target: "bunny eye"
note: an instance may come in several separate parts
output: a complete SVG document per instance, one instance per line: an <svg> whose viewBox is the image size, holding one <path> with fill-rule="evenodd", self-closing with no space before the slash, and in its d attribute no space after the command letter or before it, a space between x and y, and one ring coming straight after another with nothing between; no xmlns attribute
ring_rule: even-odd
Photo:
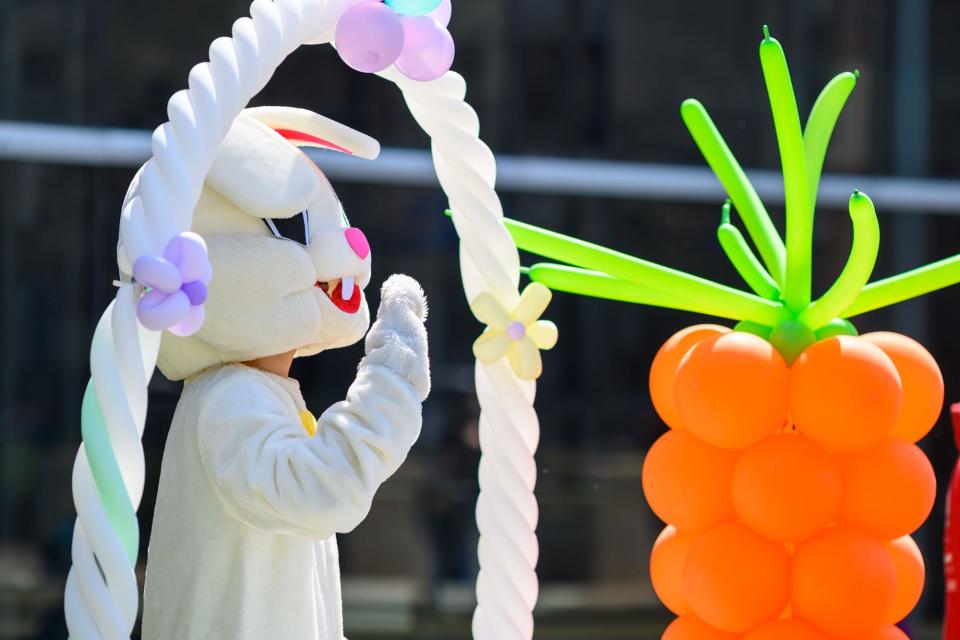
<svg viewBox="0 0 960 640"><path fill-rule="evenodd" d="M301 212L288 218L264 219L264 223L275 237L291 240L306 247L309 243L309 217L306 211Z"/></svg>

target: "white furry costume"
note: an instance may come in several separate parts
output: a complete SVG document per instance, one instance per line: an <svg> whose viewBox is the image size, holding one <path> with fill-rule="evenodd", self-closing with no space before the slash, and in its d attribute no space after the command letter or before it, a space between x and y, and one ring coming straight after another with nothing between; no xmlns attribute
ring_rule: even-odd
<svg viewBox="0 0 960 640"><path fill-rule="evenodd" d="M316 422L316 435L309 434L304 402L296 382L238 363L295 349L300 356L358 341L370 320L362 290L370 278L368 249L349 235L341 207L324 176L289 140L297 134L368 158L378 152L375 141L315 114L293 109L263 108L244 111L231 129L208 176L192 227L206 239L214 270L204 327L189 339L164 334L159 363L165 376L187 380L166 443L149 550L142 633L147 640L285 639L336 640L343 638L336 533L349 531L365 518L377 487L400 466L419 433L421 403L429 391L425 298L415 280L394 275L384 284L378 318L366 338L366 354L345 399L326 410ZM276 236L263 220L289 218L307 210L310 238L307 247ZM360 294L346 292L351 278Z"/></svg>

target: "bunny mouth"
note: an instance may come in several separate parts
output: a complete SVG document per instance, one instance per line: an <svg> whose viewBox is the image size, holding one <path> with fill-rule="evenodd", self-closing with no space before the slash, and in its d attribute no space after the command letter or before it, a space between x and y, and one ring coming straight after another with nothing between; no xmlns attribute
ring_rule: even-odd
<svg viewBox="0 0 960 640"><path fill-rule="evenodd" d="M355 279L352 275L344 278L327 281L322 281L318 280L315 284L315 288L321 289L335 306L342 311L349 314L355 313L359 310L362 303L362 292L360 287L355 284Z"/></svg>

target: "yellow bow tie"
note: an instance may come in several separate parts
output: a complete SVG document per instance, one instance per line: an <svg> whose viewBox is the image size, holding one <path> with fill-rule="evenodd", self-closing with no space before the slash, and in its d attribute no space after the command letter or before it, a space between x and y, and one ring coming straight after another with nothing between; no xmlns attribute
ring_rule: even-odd
<svg viewBox="0 0 960 640"><path fill-rule="evenodd" d="M309 410L304 410L299 413L299 417L302 425L310 437L313 437L317 431L317 420Z"/></svg>

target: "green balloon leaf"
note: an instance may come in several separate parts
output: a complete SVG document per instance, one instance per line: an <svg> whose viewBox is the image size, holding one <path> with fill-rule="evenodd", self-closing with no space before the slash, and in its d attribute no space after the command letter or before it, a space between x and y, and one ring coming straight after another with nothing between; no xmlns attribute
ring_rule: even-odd
<svg viewBox="0 0 960 640"><path fill-rule="evenodd" d="M849 212L853 226L853 245L847 262L839 277L825 294L801 313L798 319L812 327L819 328L846 309L855 299L869 279L875 264L879 247L880 234L878 221L872 201L863 192L855 191L849 200Z"/></svg>
<svg viewBox="0 0 960 640"><path fill-rule="evenodd" d="M857 190L849 200L849 213L853 227L853 240L848 261L835 281L820 298L812 301L811 290L813 222L820 178L829 141L841 113L859 78L859 72L843 72L832 79L819 95L803 129L784 51L765 26L759 54L774 121L783 174L786 204L786 243L781 239L757 193L701 103L690 98L681 105L681 117L705 159L729 195L716 233L722 249L753 293L740 290L591 243L511 219L502 220L518 248L564 264L541 263L522 270L528 277L557 291L717 316L739 321L735 328L768 338L790 362L812 342L836 335L856 335L856 329L846 318L913 298L960 282L960 254L867 285L879 251L879 224L872 200ZM752 250L745 236L730 219L734 206L757 252Z"/></svg>
<svg viewBox="0 0 960 640"><path fill-rule="evenodd" d="M727 192L740 215L769 272L776 282L782 282L785 266L785 250L784 245L756 191L720 134L701 103L693 99L688 99L681 104L681 116L689 131L704 157Z"/></svg>
<svg viewBox="0 0 960 640"><path fill-rule="evenodd" d="M777 300L780 296L780 291L776 282L766 271L754 254L740 230L730 222L730 216L731 204L729 199L723 206L721 221L717 231L718 239L726 255L743 279L757 295L770 300Z"/></svg>
<svg viewBox="0 0 960 640"><path fill-rule="evenodd" d="M808 189L806 155L796 100L784 52L778 41L769 36L769 31L765 28L765 36L760 46L760 59L771 107L780 153L785 190L787 227L786 234L787 255L785 279L783 283L783 293L786 306L792 312L798 312L809 304L811 283L813 215L808 203Z"/></svg>

